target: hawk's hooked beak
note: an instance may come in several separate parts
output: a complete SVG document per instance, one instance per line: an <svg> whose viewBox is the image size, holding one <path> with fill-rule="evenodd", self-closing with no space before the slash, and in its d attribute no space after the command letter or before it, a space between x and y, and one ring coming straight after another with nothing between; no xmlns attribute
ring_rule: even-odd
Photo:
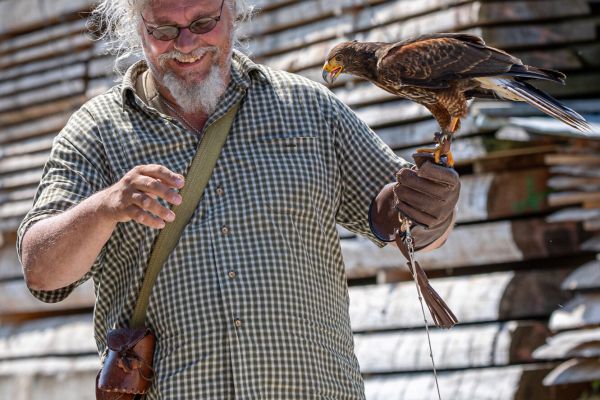
<svg viewBox="0 0 600 400"><path fill-rule="evenodd" d="M324 64L322 74L323 78L328 84L332 84L343 71L343 65L338 64L335 59L331 59Z"/></svg>

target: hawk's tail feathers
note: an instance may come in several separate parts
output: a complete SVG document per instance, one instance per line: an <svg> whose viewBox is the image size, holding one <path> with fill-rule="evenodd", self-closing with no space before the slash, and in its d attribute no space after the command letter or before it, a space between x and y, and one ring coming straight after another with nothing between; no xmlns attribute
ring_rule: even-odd
<svg viewBox="0 0 600 400"><path fill-rule="evenodd" d="M593 133L592 128L584 118L575 111L565 106L546 93L525 82L516 81L511 79L500 79L501 83L499 82L503 89L511 94L510 98L514 100L515 96L547 114L584 133ZM502 91L500 95L504 97Z"/></svg>

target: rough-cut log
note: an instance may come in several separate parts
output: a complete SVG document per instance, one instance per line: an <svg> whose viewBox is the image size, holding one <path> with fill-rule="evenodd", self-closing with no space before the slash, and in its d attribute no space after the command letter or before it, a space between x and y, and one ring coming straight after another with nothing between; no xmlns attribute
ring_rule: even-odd
<svg viewBox="0 0 600 400"><path fill-rule="evenodd" d="M439 370L499 366L532 361L532 351L544 342L549 333L544 324L537 322L509 322L507 323L495 323L472 326L458 326L450 330L437 329L430 331L430 335L436 366ZM431 369L431 362L427 338L424 329L407 331L363 334L354 335L355 350L363 373L374 374L394 372L425 371Z"/></svg>
<svg viewBox="0 0 600 400"><path fill-rule="evenodd" d="M0 327L0 359L35 357L54 355L85 354L93 354L97 352L94 336L91 313L83 315L44 318L19 324L6 324Z"/></svg>
<svg viewBox="0 0 600 400"><path fill-rule="evenodd" d="M600 289L600 260L594 260L583 265L577 269L566 278L562 285L562 290L579 290Z"/></svg>
<svg viewBox="0 0 600 400"><path fill-rule="evenodd" d="M569 267L559 269L519 272L509 271L467 276L433 279L429 280L432 286L446 302L456 315L460 323L467 323L547 317L556 309L558 304L565 302L570 298L567 293L561 291L560 285L564 278L571 270ZM376 330L423 327L423 318L414 282L407 281L398 283L350 287L350 316L353 330L361 332Z"/></svg>
<svg viewBox="0 0 600 400"><path fill-rule="evenodd" d="M536 349L533 354L533 358L541 360L553 360L577 357L583 358L600 357L600 328L564 332L548 338L546 344Z"/></svg>
<svg viewBox="0 0 600 400"><path fill-rule="evenodd" d="M544 378L543 382L545 386L564 385L583 382L592 382L600 379L600 359L572 359L561 364L553 370Z"/></svg>
<svg viewBox="0 0 600 400"><path fill-rule="evenodd" d="M461 192L459 202L458 222L463 222L503 218L533 212L542 212L549 208L546 200L547 188L546 182L549 175L547 169L542 168L524 171L492 174L484 174L461 177Z"/></svg>
<svg viewBox="0 0 600 400"><path fill-rule="evenodd" d="M579 252L579 244L582 240L582 232L579 224L571 222L548 224L541 219L525 219L513 221L504 221L456 227L450 236L444 246L433 251L417 254L417 258L424 269L439 269L503 263L550 257L571 255ZM404 268L404 259L397 248L390 246L380 249L365 239L356 238L342 241L342 247L348 276L352 278L374 276L380 269Z"/></svg>
<svg viewBox="0 0 600 400"><path fill-rule="evenodd" d="M34 298L29 292L23 280L16 280L0 283L0 316L6 316L10 315L40 313L63 311L77 309L86 309L93 306L94 302L94 294L92 281L88 281L73 291L68 298L59 303L53 304L44 303Z"/></svg>
<svg viewBox="0 0 600 400"><path fill-rule="evenodd" d="M580 293L572 300L562 306L552 314L549 324L550 328L554 331L558 331L570 329L575 329L592 326L600 324L600 293Z"/></svg>
<svg viewBox="0 0 600 400"><path fill-rule="evenodd" d="M470 370L446 372L441 372L438 377L442 399L463 400L483 399L488 400L523 400L559 398L564 399L571 399L577 397L552 397L557 393L541 386L541 380L554 364L535 364L531 365L518 365L499 368L486 368ZM433 373L423 373L387 376L367 378L365 382L366 398L370 400L419 400L424 399L433 400L438 398ZM564 395L562 391L559 395Z"/></svg>

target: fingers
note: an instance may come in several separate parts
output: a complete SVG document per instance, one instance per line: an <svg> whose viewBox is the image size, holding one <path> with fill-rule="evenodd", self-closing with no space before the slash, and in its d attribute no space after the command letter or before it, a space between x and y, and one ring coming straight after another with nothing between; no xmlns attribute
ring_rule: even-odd
<svg viewBox="0 0 600 400"><path fill-rule="evenodd" d="M129 171L120 181L111 188L110 204L109 209L113 210L116 219L120 222L124 222L132 220L153 228L163 228L167 222L175 221L175 213L161 203L161 199L173 205L181 204L182 198L178 191L184 184L184 177L173 172L164 166L151 164L138 166Z"/></svg>
<svg viewBox="0 0 600 400"><path fill-rule="evenodd" d="M166 224L164 220L151 213L147 212L140 208L134 205L130 205L125 211L126 214L129 218L129 220L133 220L143 225L156 229L160 229L164 228Z"/></svg>
<svg viewBox="0 0 600 400"><path fill-rule="evenodd" d="M179 189L183 187L184 183L184 177L171 171L167 168L161 165L155 164L144 165L135 167L132 171L133 171L140 175L148 176L159 180L168 186L174 188Z"/></svg>
<svg viewBox="0 0 600 400"><path fill-rule="evenodd" d="M132 194L132 198L133 204L141 209L146 212L149 212L163 220L167 222L171 222L175 220L175 216L174 212L160 204L158 200L148 195L141 192Z"/></svg>

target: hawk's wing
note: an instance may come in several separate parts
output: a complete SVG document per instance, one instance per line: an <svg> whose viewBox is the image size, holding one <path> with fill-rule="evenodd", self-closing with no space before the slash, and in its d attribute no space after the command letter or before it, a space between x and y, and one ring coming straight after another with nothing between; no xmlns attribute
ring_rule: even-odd
<svg viewBox="0 0 600 400"><path fill-rule="evenodd" d="M432 34L393 44L381 49L378 65L378 74L381 80L387 84L399 83L426 88L447 88L452 80L499 75L513 75L525 78L538 78L556 80L561 78L556 76L548 76L548 71L525 66L519 59L497 49L489 47L478 37L466 34Z"/></svg>

